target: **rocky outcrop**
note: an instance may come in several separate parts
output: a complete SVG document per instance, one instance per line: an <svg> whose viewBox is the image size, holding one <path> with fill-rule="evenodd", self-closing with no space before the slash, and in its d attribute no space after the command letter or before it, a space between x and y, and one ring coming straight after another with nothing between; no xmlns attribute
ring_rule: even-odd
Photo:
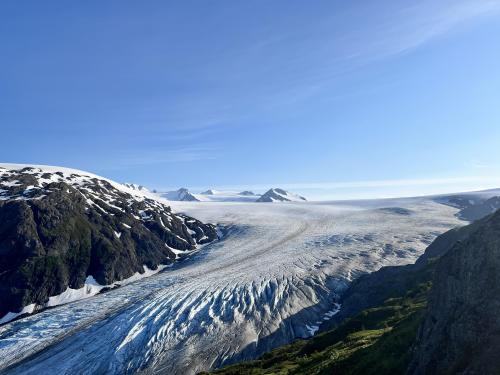
<svg viewBox="0 0 500 375"><path fill-rule="evenodd" d="M413 374L434 374L453 373L476 374L498 374L500 367L500 358L498 354L500 347L500 278L500 212L484 219L475 226L475 230L465 239L456 243L440 260L437 265L426 318L419 331L415 348L415 356L409 372Z"/></svg>
<svg viewBox="0 0 500 375"><path fill-rule="evenodd" d="M186 216L174 214L169 207L156 200L130 191L111 181L77 171L59 170L27 167L22 169L0 168L0 259L0 318L9 312L17 313L27 305L35 304L37 309L44 307L50 297L63 293L67 288L76 289L82 288L87 277L92 276L100 285L109 285L115 281L125 279L137 273L143 274L145 265L154 271L160 265L171 264L180 254L193 250L199 245L212 241L217 238L216 227Z"/></svg>
<svg viewBox="0 0 500 375"><path fill-rule="evenodd" d="M132 183L124 183L123 185L130 189L143 192L150 192L148 191L150 190L145 187L144 186Z"/></svg>
<svg viewBox="0 0 500 375"><path fill-rule="evenodd" d="M437 202L455 207L459 209L457 217L471 222L482 218L493 213L500 208L500 198L498 189L494 189L475 193L457 194L449 196L441 196L436 198Z"/></svg>
<svg viewBox="0 0 500 375"><path fill-rule="evenodd" d="M477 203L473 205L469 205L461 210L458 215L462 218L466 220L472 221L477 220L491 214L500 208L500 197L496 196L498 197L493 197Z"/></svg>

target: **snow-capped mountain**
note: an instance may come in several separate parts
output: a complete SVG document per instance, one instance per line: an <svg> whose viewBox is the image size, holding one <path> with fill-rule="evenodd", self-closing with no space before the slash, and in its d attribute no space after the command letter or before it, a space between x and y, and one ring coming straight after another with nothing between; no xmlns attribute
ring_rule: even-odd
<svg viewBox="0 0 500 375"><path fill-rule="evenodd" d="M27 313L95 294L105 287L109 287L124 280L134 280L158 271L179 257L217 238L215 227L184 215L174 214L169 207L152 195L86 172L66 168L30 165L0 164L0 300L0 324L12 319L21 313Z"/></svg>
<svg viewBox="0 0 500 375"><path fill-rule="evenodd" d="M184 188L177 189L179 190L160 193L160 196L167 199L171 201L200 201L200 199L189 191L188 189Z"/></svg>
<svg viewBox="0 0 500 375"><path fill-rule="evenodd" d="M255 195L254 193L247 191L240 193L232 191L222 191L210 189L197 194L195 193L191 193L187 188L182 188L178 190L164 193L160 193L160 196L169 200L170 201L181 201L204 202L255 202L259 195Z"/></svg>
<svg viewBox="0 0 500 375"><path fill-rule="evenodd" d="M216 193L216 191L211 189L207 190L203 192L202 192L199 194L206 195L215 195Z"/></svg>
<svg viewBox="0 0 500 375"><path fill-rule="evenodd" d="M256 196L256 194L255 193L251 191L246 190L244 191L243 191L239 193L238 194L238 195L245 196Z"/></svg>
<svg viewBox="0 0 500 375"><path fill-rule="evenodd" d="M171 201L189 201L212 202L303 202L307 200L304 197L284 190L279 188L272 188L262 195L256 194L251 191L247 190L241 192L229 191L222 191L211 189L209 189L198 194L192 193L187 188L182 188L176 191L173 191L159 194L163 197Z"/></svg>
<svg viewBox="0 0 500 375"><path fill-rule="evenodd" d="M284 190L279 188L273 188L269 190L258 199L257 198L257 202L302 202L307 200L303 197L298 195Z"/></svg>

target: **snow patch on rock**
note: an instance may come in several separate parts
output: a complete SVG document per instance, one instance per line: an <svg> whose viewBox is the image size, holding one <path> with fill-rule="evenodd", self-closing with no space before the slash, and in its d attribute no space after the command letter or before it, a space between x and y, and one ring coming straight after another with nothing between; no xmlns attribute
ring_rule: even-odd
<svg viewBox="0 0 500 375"><path fill-rule="evenodd" d="M277 188L272 188L262 195L256 202L303 202L307 200L304 197L287 191L283 189Z"/></svg>

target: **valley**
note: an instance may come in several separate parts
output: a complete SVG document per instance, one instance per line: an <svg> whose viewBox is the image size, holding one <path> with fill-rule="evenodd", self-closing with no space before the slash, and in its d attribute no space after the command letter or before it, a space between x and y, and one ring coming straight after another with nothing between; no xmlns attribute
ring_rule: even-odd
<svg viewBox="0 0 500 375"><path fill-rule="evenodd" d="M220 202L168 202L174 212L184 213L204 222L217 224L226 230L221 240L206 245L183 260L173 264L160 273L85 300L53 308L0 327L0 369L7 374L74 373L157 373L192 374L244 359L255 358L266 351L300 337L307 337L316 332L320 324L331 317L339 293L356 277L386 265L395 265L413 262L436 236L464 222L456 218L457 208L437 203L428 197L402 199L342 202L258 203Z"/></svg>

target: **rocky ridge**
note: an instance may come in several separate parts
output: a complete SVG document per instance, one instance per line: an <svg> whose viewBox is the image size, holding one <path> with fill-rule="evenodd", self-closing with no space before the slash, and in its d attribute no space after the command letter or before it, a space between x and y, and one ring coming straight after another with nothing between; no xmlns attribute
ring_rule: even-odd
<svg viewBox="0 0 500 375"><path fill-rule="evenodd" d="M57 167L10 165L0 164L0 277L0 319L10 313L12 318L18 313L35 311L58 302L53 297L81 291L84 287L94 294L93 285L107 286L121 280L142 275L149 270L156 271L202 245L217 239L217 233L214 225L202 223L196 219L175 213L164 203L145 194L98 176L80 171Z"/></svg>

